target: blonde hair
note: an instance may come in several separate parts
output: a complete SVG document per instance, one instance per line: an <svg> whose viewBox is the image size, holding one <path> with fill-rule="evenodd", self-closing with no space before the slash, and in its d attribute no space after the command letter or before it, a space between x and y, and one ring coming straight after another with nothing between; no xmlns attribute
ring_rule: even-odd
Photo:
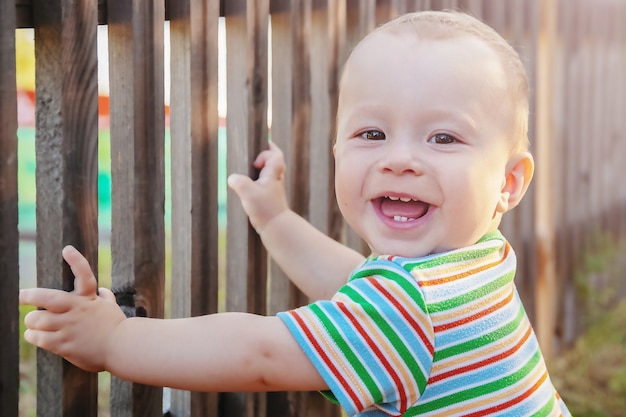
<svg viewBox="0 0 626 417"><path fill-rule="evenodd" d="M436 40L444 40L466 35L476 38L484 42L494 50L499 57L509 79L509 87L511 94L512 109L515 113L512 118L514 124L513 129L513 152L526 151L529 145L528 134L529 100L529 85L525 68L518 53L507 41L492 28L478 19L464 13L451 11L423 11L405 14L380 26L370 33L364 39L383 31L395 33L405 33L411 29L419 39Z"/></svg>

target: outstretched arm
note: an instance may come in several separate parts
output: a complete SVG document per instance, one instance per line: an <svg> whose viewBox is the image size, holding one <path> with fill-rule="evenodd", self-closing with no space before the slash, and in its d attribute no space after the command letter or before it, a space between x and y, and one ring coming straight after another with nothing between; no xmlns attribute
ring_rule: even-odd
<svg viewBox="0 0 626 417"><path fill-rule="evenodd" d="M285 169L283 154L277 146L271 142L269 149L260 153L254 163L255 167L261 169L258 180L253 181L247 176L234 174L229 177L228 184L239 196L252 224L272 257L297 287L313 300L328 299L346 282L350 273L364 258L361 254L325 235L303 218L288 208L283 177Z"/></svg>
<svg viewBox="0 0 626 417"><path fill-rule="evenodd" d="M86 259L72 247L66 247L62 253L75 275L75 290L71 293L58 290L39 288L20 291L20 303L34 305L44 309L31 312L25 318L26 329L25 340L60 355L81 368L90 371L106 370L119 377L139 383L199 391L242 391L315 390L326 389L325 383L279 318L258 316L244 313L225 313L184 319L168 320L141 318L126 318L115 302L113 294L104 288L96 295L96 281Z"/></svg>

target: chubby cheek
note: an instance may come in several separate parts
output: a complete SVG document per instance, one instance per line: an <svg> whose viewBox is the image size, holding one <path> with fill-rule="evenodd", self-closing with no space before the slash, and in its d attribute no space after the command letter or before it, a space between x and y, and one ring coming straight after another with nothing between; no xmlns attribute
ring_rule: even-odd
<svg viewBox="0 0 626 417"><path fill-rule="evenodd" d="M337 169L335 173L336 176L335 181L335 190L337 202L339 207L342 212L350 206L350 202L355 197L351 193L352 187L350 186L350 182L347 175L342 172L341 169Z"/></svg>
<svg viewBox="0 0 626 417"><path fill-rule="evenodd" d="M351 223L357 211L360 201L360 191L362 187L362 184L358 183L359 174L353 169L349 169L345 164L336 164L335 179L335 190L338 206L342 214L350 224Z"/></svg>

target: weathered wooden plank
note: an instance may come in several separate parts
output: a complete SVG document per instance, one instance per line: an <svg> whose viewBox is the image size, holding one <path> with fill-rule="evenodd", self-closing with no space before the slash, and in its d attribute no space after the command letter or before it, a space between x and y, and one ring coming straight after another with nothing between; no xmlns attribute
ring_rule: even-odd
<svg viewBox="0 0 626 417"><path fill-rule="evenodd" d="M626 105L626 55L622 46L626 41L626 28L623 16L626 16L626 4L619 0L614 0L612 4L613 30L611 37L614 50L614 60L613 69L615 76L613 84L614 92L611 96L613 100L611 104L612 126L611 138L615 147L613 154L615 161L613 175L613 182L609 190L619 190L612 194L614 199L613 204L614 206L610 229L614 231L620 242L626 239L626 188L623 184L623 174L619 174L624 168L623 157L626 153L626 140L623 139L622 134L626 129L626 120L623 116Z"/></svg>
<svg viewBox="0 0 626 417"><path fill-rule="evenodd" d="M577 258L576 240L575 235L578 228L575 212L578 202L577 188L579 180L577 176L576 151L580 138L580 120L583 116L580 112L580 59L577 51L579 31L577 25L577 5L560 3L560 11L561 21L559 27L560 35L563 40L561 55L563 62L561 106L556 108L562 111L561 121L562 129L560 133L563 137L560 155L562 159L560 178L558 184L560 199L563 202L557 215L560 220L557 259L557 267L560 275L566 280L563 299L564 310L570 313L562 315L564 320L562 335L563 340L567 343L571 342L575 336L575 326L574 322L578 320L575 314L581 312L576 299L574 277L574 266L572 260Z"/></svg>
<svg viewBox="0 0 626 417"><path fill-rule="evenodd" d="M297 213L306 219L310 218L311 172L311 155L312 104L311 99L312 90L311 45L311 0L292 1L291 20L291 33L293 41L292 66L293 70L292 79L292 122L290 158L290 164L287 168L291 178L291 192L290 207ZM294 288L290 302L300 305L306 303L307 299Z"/></svg>
<svg viewBox="0 0 626 417"><path fill-rule="evenodd" d="M534 195L532 187L519 206L504 216L503 230L516 252L518 259L518 265L516 277L517 287L531 320L534 315L535 303L535 274L534 269L536 254L534 250L534 233L533 229L534 217ZM509 41L517 50L526 66L526 70L531 84L535 66L535 53L532 29L528 22L530 21L528 16L529 2L522 0L516 0L509 4L508 22L511 27L508 31L510 37ZM529 123L529 135L531 142L535 139L533 114L534 102L533 96L534 92L531 87L529 97L531 109ZM531 143L531 148L535 145Z"/></svg>
<svg viewBox="0 0 626 417"><path fill-rule="evenodd" d="M459 0L458 3L457 9L464 12L468 13L476 17L481 17L483 13L483 0Z"/></svg>
<svg viewBox="0 0 626 417"><path fill-rule="evenodd" d="M227 127L228 135L228 155L227 168L228 172L248 173L255 176L251 163L261 149L267 146L267 20L267 11L264 18L254 19L255 12L262 13L262 2L255 2L247 8L248 16L230 15L230 7L237 8L238 1L228 2L226 10L227 64L228 79L227 95L228 109ZM246 284L253 284L257 275L264 271L264 267L256 269L249 262L264 257L250 257L248 252L256 245L255 239L248 241L248 236L255 236L255 232L249 227L245 213L233 192L229 190L228 201L228 223L229 227L228 266L227 308L263 312L261 299L264 291L254 294L255 290Z"/></svg>
<svg viewBox="0 0 626 417"><path fill-rule="evenodd" d="M0 344L0 415L8 417L18 417L19 381L19 318L18 301L19 277L18 262L19 256L17 159L17 122L15 32L16 22L15 10L12 3L4 1L0 3L0 332L4 341Z"/></svg>
<svg viewBox="0 0 626 417"><path fill-rule="evenodd" d="M377 23L376 20L376 2L369 0L360 0L358 5L359 21L359 31L358 35L359 37L358 41L375 28Z"/></svg>
<svg viewBox="0 0 626 417"><path fill-rule="evenodd" d="M112 234L111 239L112 261L112 286L128 313L132 315L161 318L164 313L164 134L163 35L164 3L147 0L109 0L108 7L109 59L111 119ZM111 416L158 415L162 409L162 388L133 384L113 377L111 392Z"/></svg>
<svg viewBox="0 0 626 417"><path fill-rule="evenodd" d="M225 3L227 60L227 100L228 106L227 129L228 134L227 173L247 173L253 177L258 176L251 164L258 153L267 147L268 41L269 1L238 0ZM229 189L227 200L228 225L227 232L227 275L226 304L227 310L266 313L266 302L267 254L258 236L249 223L236 195ZM232 394L224 394L221 399L224 415L235 416L264 416L266 407L264 394ZM246 13L243 17L239 11L245 8Z"/></svg>
<svg viewBox="0 0 626 417"><path fill-rule="evenodd" d="M447 10L454 9L456 6L456 0L431 0L430 3L430 9L435 10Z"/></svg>
<svg viewBox="0 0 626 417"><path fill-rule="evenodd" d="M342 30L345 30L345 42L342 49L342 55L347 59L350 53L355 46L367 33L367 31L375 26L375 10L367 8L367 0L346 0L346 14L345 23ZM369 252L366 244L344 220L342 223L342 236L341 241L350 247L365 254Z"/></svg>
<svg viewBox="0 0 626 417"><path fill-rule="evenodd" d="M338 104L339 86L341 70L346 58L346 0L329 0L328 6L329 10L328 18L329 20L329 62L328 66L329 76L328 86L329 90L329 111L331 115L330 123L329 127L331 134L329 139L333 145L335 141L336 123L336 117ZM341 242L343 220L336 201L334 181L335 173L334 162L334 158L328 161L328 168L329 176L327 184L328 202L328 222L326 233L332 238Z"/></svg>
<svg viewBox="0 0 626 417"><path fill-rule="evenodd" d="M37 286L72 290L74 278L60 256L62 246L72 244L82 251L93 267L97 268L98 231L97 226L97 63L96 46L97 6L89 1L34 1L37 116L36 150L37 214ZM37 365L38 385L37 416L95 416L97 411L97 375L83 372L51 353L39 350Z"/></svg>
<svg viewBox="0 0 626 417"><path fill-rule="evenodd" d="M171 58L170 124L171 128L172 233L172 318L180 318L217 312L218 272L218 174L217 167L219 118L217 110L218 90L218 31L219 3L194 0L169 2ZM176 416L208 417L217 415L217 393L201 393L176 390L172 392L171 412Z"/></svg>
<svg viewBox="0 0 626 417"><path fill-rule="evenodd" d="M271 26L272 35L271 42L272 57L271 74L272 85L271 90L272 99L271 118L271 140L279 146L283 152L287 167L292 165L291 157L292 107L292 84L293 70L292 65L293 43L289 4L290 0L283 0L279 2L272 2L272 8L276 7L281 11L272 13ZM289 280L282 270L273 262L271 262L268 290L268 304L267 313L272 315L291 308L289 297L291 291L291 285ZM292 191L291 182L291 175L288 171L285 176L285 184L288 202L291 198Z"/></svg>
<svg viewBox="0 0 626 417"><path fill-rule="evenodd" d="M553 158L556 153L553 147L554 126L552 116L553 106L552 85L554 77L553 55L556 39L556 1L541 1L539 12L539 25L537 55L536 103L537 115L536 146L535 158L538 174L535 178L535 188L536 196L535 203L536 215L535 220L536 250L538 254L536 304L537 317L535 324L538 338L545 356L549 359L553 354L553 334L555 326L555 307L554 302L556 294L555 246L554 189Z"/></svg>
<svg viewBox="0 0 626 417"><path fill-rule="evenodd" d="M537 301L535 297L538 256L536 249L536 242L534 229L535 219L535 201L537 197L533 181L529 189L524 197L524 201L519 205L520 212L516 214L520 222L518 229L523 231L525 238L521 247L516 247L516 252L520 253L520 265L516 278L526 283L526 292L529 296L524 299L526 309L530 319L534 323L536 312L535 306ZM538 16L539 2L535 1L523 2L525 6L524 30L526 34L523 48L525 68L529 82L529 102L530 108L528 133L530 141L530 151L534 154L537 137L537 109L535 105L537 92L536 85L537 81L538 31Z"/></svg>
<svg viewBox="0 0 626 417"><path fill-rule="evenodd" d="M430 10L432 1L430 0L413 0L413 4L414 4L413 10L416 11Z"/></svg>
<svg viewBox="0 0 626 417"><path fill-rule="evenodd" d="M308 42L310 75L308 89L310 93L310 141L306 157L310 159L309 166L309 220L315 227L327 234L329 201L333 197L328 192L332 174L329 168L332 161L332 148L334 137L331 120L335 119L335 113L331 105L330 84L332 78L330 72L330 63L331 55L336 47L330 44L328 9L311 11L309 24L310 34Z"/></svg>

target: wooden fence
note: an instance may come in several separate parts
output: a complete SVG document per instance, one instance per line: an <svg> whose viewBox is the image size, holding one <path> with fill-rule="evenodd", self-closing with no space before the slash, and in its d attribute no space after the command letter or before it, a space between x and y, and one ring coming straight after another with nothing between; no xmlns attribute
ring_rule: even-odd
<svg viewBox="0 0 626 417"><path fill-rule="evenodd" d="M469 11L493 26L519 50L526 63L532 86L531 138L538 170L527 199L505 219L503 229L521 259L517 283L548 357L573 337L575 302L572 278L578 261L590 248L590 235L599 230L617 240L626 240L626 139L625 3L620 0L378 0L232 0L222 1L176 0L1 0L0 5L0 273L0 416L18 416L18 250L15 28L35 27L37 140L37 279L40 286L70 289L73 281L59 254L64 244L75 243L95 266L98 260L97 163L98 119L96 25L108 24L111 95L112 245L112 287L135 289L135 315L164 317L165 254L164 61L164 19L170 21L172 234L172 317L214 313L218 307L218 258L217 181L218 17L225 16L227 54L227 171L251 173L250 160L265 146L269 134L286 152L289 169L287 179L291 206L327 234L357 248L363 246L343 224L333 198L332 140L338 75L352 44L378 24L404 11L454 8ZM228 194L226 309L271 314L306 302L268 259L235 196ZM175 416L339 416L337 408L308 393L212 394L174 392L171 413ZM38 354L37 416L96 416L97 378L41 350ZM160 416L162 389L113 380L110 411L113 416Z"/></svg>

